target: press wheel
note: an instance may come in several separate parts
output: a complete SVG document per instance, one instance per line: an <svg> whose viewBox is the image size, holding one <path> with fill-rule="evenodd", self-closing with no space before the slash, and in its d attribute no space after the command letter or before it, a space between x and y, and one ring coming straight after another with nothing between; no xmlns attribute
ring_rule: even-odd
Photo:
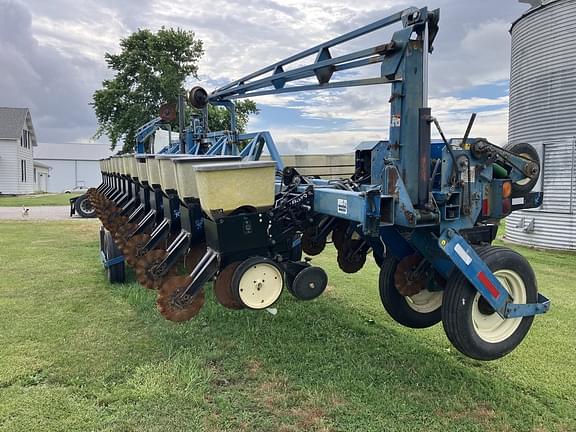
<svg viewBox="0 0 576 432"><path fill-rule="evenodd" d="M204 304L205 300L205 295L203 289L190 299L185 300L177 298L193 280L188 276L175 276L167 279L163 282L159 290L156 303L159 311L165 318L171 321L179 322L186 321L197 315Z"/></svg>

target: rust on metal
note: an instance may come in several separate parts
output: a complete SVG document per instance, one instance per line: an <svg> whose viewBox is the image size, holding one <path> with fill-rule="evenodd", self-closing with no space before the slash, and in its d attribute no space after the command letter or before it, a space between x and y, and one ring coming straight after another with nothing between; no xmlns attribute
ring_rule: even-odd
<svg viewBox="0 0 576 432"><path fill-rule="evenodd" d="M226 308L234 310L238 310L244 307L240 302L238 302L232 292L232 280L234 273L240 262L240 261L227 265L220 273L217 277L214 283L214 290L215 296L218 302L219 303Z"/></svg>
<svg viewBox="0 0 576 432"><path fill-rule="evenodd" d="M180 322L189 320L198 314L205 302L205 295L202 289L196 295L189 299L181 299L180 296L193 280L188 276L176 276L169 278L162 283L156 301L159 312L168 320L176 322Z"/></svg>
<svg viewBox="0 0 576 432"><path fill-rule="evenodd" d="M426 288L426 279L420 275L416 273L417 268L424 258L416 254L403 258L398 264L394 276L395 286L399 293L404 296L411 296L417 294L421 291Z"/></svg>

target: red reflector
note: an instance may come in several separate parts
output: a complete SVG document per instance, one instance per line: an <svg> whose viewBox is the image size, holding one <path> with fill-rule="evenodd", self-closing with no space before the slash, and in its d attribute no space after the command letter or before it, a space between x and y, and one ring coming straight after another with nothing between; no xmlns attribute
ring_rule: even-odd
<svg viewBox="0 0 576 432"><path fill-rule="evenodd" d="M484 216L488 216L490 211L489 208L489 203L488 199L484 199L482 203L482 215Z"/></svg>
<svg viewBox="0 0 576 432"><path fill-rule="evenodd" d="M477 275L477 276L480 281L495 299L499 298L500 294L498 290L492 283L488 278L485 273L481 271Z"/></svg>

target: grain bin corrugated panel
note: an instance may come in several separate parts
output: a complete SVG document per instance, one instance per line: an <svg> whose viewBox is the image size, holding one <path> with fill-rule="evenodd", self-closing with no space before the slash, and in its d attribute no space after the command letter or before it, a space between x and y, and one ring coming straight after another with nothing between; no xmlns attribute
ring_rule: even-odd
<svg viewBox="0 0 576 432"><path fill-rule="evenodd" d="M576 0L558 0L528 14L516 22L512 29L512 59L510 93L509 142L529 141L534 142L576 135L576 19Z"/></svg>
<svg viewBox="0 0 576 432"><path fill-rule="evenodd" d="M544 195L543 205L539 209L515 212L507 218L505 239L528 246L576 250L576 206L574 202L576 191L575 139L576 135L576 0L556 0L531 11L514 23L511 30L512 41L509 126L509 142L526 142L543 145L542 159L542 191Z"/></svg>
<svg viewBox="0 0 576 432"><path fill-rule="evenodd" d="M508 241L528 246L553 249L557 249L576 250L576 221L573 215L567 214L530 211L519 211L514 213L506 219L506 230L504 238ZM531 223L533 224L533 231L528 230Z"/></svg>

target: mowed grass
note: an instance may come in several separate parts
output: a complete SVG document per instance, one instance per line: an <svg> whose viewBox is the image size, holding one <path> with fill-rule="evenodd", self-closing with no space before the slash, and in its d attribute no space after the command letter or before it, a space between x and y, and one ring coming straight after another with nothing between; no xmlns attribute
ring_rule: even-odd
<svg viewBox="0 0 576 432"><path fill-rule="evenodd" d="M0 222L0 308L0 431L501 431L576 431L576 281L576 255L521 249L536 269L540 287L554 302L549 314L537 318L525 342L505 359L487 363L469 360L454 350L445 337L441 326L419 331L403 328L392 321L380 305L377 289L377 269L371 258L361 273L347 275L338 270L332 247L313 261L329 272L330 288L320 299L300 303L284 292L276 317L267 312L228 311L217 305L209 288L206 304L196 319L181 325L165 321L155 310L155 295L133 283L117 286L107 285L99 260L96 221L35 223L31 222Z"/></svg>
<svg viewBox="0 0 576 432"><path fill-rule="evenodd" d="M36 194L30 195L4 196L0 195L0 207L17 207L52 206L62 206L70 204L70 198L82 195L78 193L71 193L67 194L61 193L63 194Z"/></svg>

